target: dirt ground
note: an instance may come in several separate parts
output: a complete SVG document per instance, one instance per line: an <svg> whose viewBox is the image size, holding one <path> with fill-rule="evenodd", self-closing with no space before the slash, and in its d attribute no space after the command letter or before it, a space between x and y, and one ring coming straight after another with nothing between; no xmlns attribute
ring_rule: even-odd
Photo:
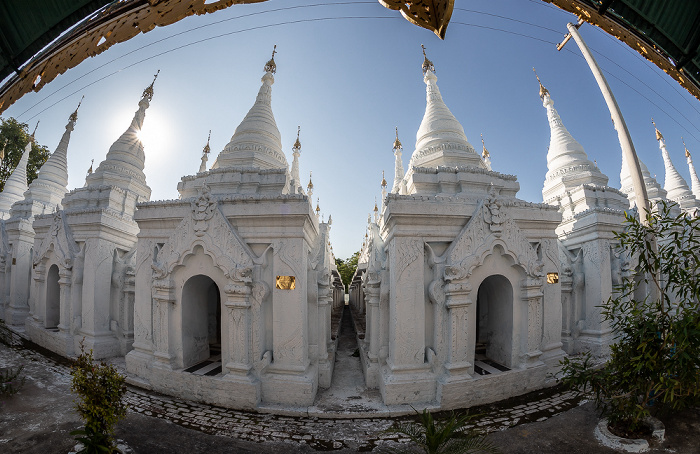
<svg viewBox="0 0 700 454"><path fill-rule="evenodd" d="M80 427L80 421L73 408L73 398L70 392L70 377L66 372L66 365L55 358L49 358L35 349L23 348L10 348L0 344L0 368L13 367L24 363L26 382L20 393L0 401L0 453L21 453L25 454L68 453L75 444L69 432ZM134 452L139 454L178 453L283 453L288 454L317 452L307 445L296 443L257 443L230 437L212 435L186 428L163 419L130 413L117 427L117 437L125 441ZM598 417L592 403L587 403L543 421L519 425L506 430L491 433L488 437L505 453L580 454L617 452L602 446L595 440L593 433ZM666 426L666 441L647 452L655 453L700 454L700 409L692 409L661 418ZM333 420L328 420L328 441L333 441ZM277 431L285 431L284 422L280 421ZM348 453L354 451L334 450L338 453Z"/></svg>

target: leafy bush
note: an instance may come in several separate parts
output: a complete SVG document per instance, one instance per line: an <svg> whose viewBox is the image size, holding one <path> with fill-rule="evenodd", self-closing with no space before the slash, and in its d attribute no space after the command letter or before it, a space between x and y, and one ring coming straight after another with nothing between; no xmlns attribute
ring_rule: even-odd
<svg viewBox="0 0 700 454"><path fill-rule="evenodd" d="M115 367L102 362L97 365L94 361L92 350L86 352L81 342L81 353L72 368L72 381L71 390L77 394L76 409L86 425L84 429L71 432L84 447L79 453L90 454L119 452L115 446L113 436L116 423L125 416L127 407L123 399L126 392L125 377L118 373Z"/></svg>
<svg viewBox="0 0 700 454"><path fill-rule="evenodd" d="M465 426L474 417L469 415L458 416L453 411L448 419L440 421L435 419L425 408L422 413L418 413L419 417L419 422L398 423L386 431L399 434L410 439L414 445L427 454L462 454L495 453L499 452L496 447L486 440L487 436ZM412 449L402 449L388 449L384 452L416 452Z"/></svg>
<svg viewBox="0 0 700 454"><path fill-rule="evenodd" d="M638 279L625 279L603 307L603 316L609 321L617 337L611 348L610 360L600 368L593 368L590 355L564 359L561 381L581 392L592 392L596 403L613 425L636 429L646 417L661 410L678 410L700 402L700 274L698 258L700 247L700 219L683 214L676 216L671 214L672 204L660 203L655 213L647 216L647 227L634 217L626 216L624 232L615 234L623 250L638 261ZM635 298L635 292L642 281L646 285L648 295L643 299Z"/></svg>

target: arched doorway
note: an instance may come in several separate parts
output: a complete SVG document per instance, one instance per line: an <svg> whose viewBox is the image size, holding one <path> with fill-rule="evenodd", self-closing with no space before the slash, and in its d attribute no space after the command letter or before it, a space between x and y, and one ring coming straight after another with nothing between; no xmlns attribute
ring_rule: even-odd
<svg viewBox="0 0 700 454"><path fill-rule="evenodd" d="M204 275L196 275L185 281L182 292L182 319L183 365L186 371L195 373L199 375L221 372L221 300L219 288L212 279Z"/></svg>
<svg viewBox="0 0 700 454"><path fill-rule="evenodd" d="M483 280L478 289L476 309L476 317L475 362L475 373L482 375L493 374L508 370L512 367L513 311L513 289L509 280L501 275L492 275Z"/></svg>
<svg viewBox="0 0 700 454"><path fill-rule="evenodd" d="M46 280L46 290L45 323L45 327L48 329L56 329L60 321L60 296L59 273L58 266L54 264L49 269Z"/></svg>

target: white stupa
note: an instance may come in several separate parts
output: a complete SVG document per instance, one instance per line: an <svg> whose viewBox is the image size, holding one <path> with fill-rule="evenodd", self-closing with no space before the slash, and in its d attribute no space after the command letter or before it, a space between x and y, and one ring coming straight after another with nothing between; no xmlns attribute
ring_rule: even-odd
<svg viewBox="0 0 700 454"><path fill-rule="evenodd" d="M205 181L212 194L221 195L230 195L236 193L252 194L256 193L277 194L286 194L293 192L290 183L294 177L290 172L287 160L282 150L281 135L277 127L271 104L271 90L277 66L274 60L275 49L271 59L265 64L261 87L253 105L236 129L230 141L219 154L209 170L201 166L198 175L183 176L178 186L180 198L195 197ZM301 194L299 181L295 181L295 192ZM296 171L298 174L298 156L296 156ZM301 146L299 141L299 150L293 152L300 152Z"/></svg>
<svg viewBox="0 0 700 454"><path fill-rule="evenodd" d="M667 193L656 179L656 178L652 176L648 168L641 159L638 158L638 160L649 200L653 202L667 199ZM631 207L636 205L634 188L628 165L624 154L622 154L622 164L620 176L621 185L621 189L627 196Z"/></svg>
<svg viewBox="0 0 700 454"><path fill-rule="evenodd" d="M304 193L301 183L300 177L299 162L299 158L301 153L300 130L300 126L299 126L296 140L292 148L293 156L293 160L291 172L291 176L294 186L294 187L289 189L291 193L292 188L294 192L302 194Z"/></svg>
<svg viewBox="0 0 700 454"><path fill-rule="evenodd" d="M691 184L692 192L696 199L700 201L700 179L699 179L694 166L691 155L684 141L684 145L686 159L688 164L691 177Z"/></svg>
<svg viewBox="0 0 700 454"><path fill-rule="evenodd" d="M68 180L67 161L67 152L71 134L74 129L78 116L79 105L70 116L62 137L57 147L45 163L41 166L37 178L29 185L28 189L24 194L24 198L13 205L10 212L11 216L29 219L36 215L50 213L57 209L61 209L61 202L67 191Z"/></svg>
<svg viewBox="0 0 700 454"><path fill-rule="evenodd" d="M600 222L597 216L602 213L613 216L617 223L615 216L621 216L628 205L625 195L621 191L608 186L608 177L600 171L595 162L590 161L582 146L567 130L555 108L549 92L537 77L539 84L539 95L546 110L551 133L547 161L547 171L542 191L544 203L560 206L564 221L557 230L560 235L580 227L575 226L586 222ZM585 213L591 213L593 217L584 222Z"/></svg>
<svg viewBox="0 0 700 454"><path fill-rule="evenodd" d="M28 189L27 182L27 176L26 169L29 155L31 151L34 138L34 133L27 144L20 160L17 166L6 181L3 191L0 194L0 218L5 219L10 218L10 207L16 202L23 199L25 191Z"/></svg>
<svg viewBox="0 0 700 454"><path fill-rule="evenodd" d="M281 135L276 124L271 105L271 94L276 66L274 59L275 49L271 58L264 67L265 73L261 80L262 84L260 88L255 102L243 120L236 129L231 139L218 156L211 169L217 169L227 167L254 167L262 169L271 169L288 168L288 164L282 149Z"/></svg>
<svg viewBox="0 0 700 454"><path fill-rule="evenodd" d="M540 87L539 94L546 111L550 128L550 142L547 157L547 171L542 192L544 202L556 205L558 199L564 198L566 192L583 184L592 184L606 187L608 182L608 177L602 173L594 163L590 161L581 144L575 140L564 125L557 111L553 106L553 101L548 90L543 86L538 77Z"/></svg>
<svg viewBox="0 0 700 454"><path fill-rule="evenodd" d="M425 48L423 48L424 62L422 66L426 88L426 107L423 119L416 135L416 144L409 166L409 172L411 167L470 166L486 169L486 166L473 147L468 141L462 126L454 116L444 102L438 87L433 63L425 55Z"/></svg>
<svg viewBox="0 0 700 454"><path fill-rule="evenodd" d="M664 189L666 190L668 199L677 203L683 211L694 211L700 207L700 203L693 194L682 176L678 172L672 162L666 147L665 140L663 136L654 123L656 136L663 157L665 170Z"/></svg>
<svg viewBox="0 0 700 454"><path fill-rule="evenodd" d="M398 136L398 128L396 128L396 137L393 146L393 152L395 156L395 172L394 181L392 186L391 193L400 194L405 194L406 192L404 176L405 175L402 160L402 152L403 148Z"/></svg>

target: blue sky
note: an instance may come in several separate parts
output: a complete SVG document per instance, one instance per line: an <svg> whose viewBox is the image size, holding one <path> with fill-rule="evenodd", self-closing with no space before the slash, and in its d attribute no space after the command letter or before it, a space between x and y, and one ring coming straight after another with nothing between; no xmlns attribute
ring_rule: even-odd
<svg viewBox="0 0 700 454"><path fill-rule="evenodd" d="M176 187L182 176L196 173L209 129L213 156L223 148L254 101L266 61L276 43L278 68L273 89L273 109L289 163L298 125L302 126L300 169L305 183L311 169L324 218L333 215L331 238L337 257L346 258L361 247L368 215L379 195L382 169L391 185L394 165L392 150L395 126L404 145L404 167L408 164L425 107L421 44L425 44L430 59L434 62L443 99L463 126L470 142L479 150L482 132L496 172L518 175L521 199L540 203L550 134L545 111L540 101L533 66L548 89L567 128L610 179L610 185L619 189L621 151L608 111L594 79L573 40L560 53L554 49L575 17L539 0L458 1L444 42L373 1L331 2L322 5L311 0L274 0L252 5L236 5L210 15L191 17L124 42L64 73L38 93L26 95L2 114L33 124L41 119L37 139L53 151L80 96L85 95L68 153L69 189L82 186L91 158L98 164L131 120L142 91L160 68L154 97L145 119L146 174L153 200L178 198ZM580 30L603 68L624 115L639 156L663 184L663 163L651 122L652 116L665 137L671 157L682 176L690 182L680 136L700 163L700 103L674 81L627 46L587 23Z"/></svg>

